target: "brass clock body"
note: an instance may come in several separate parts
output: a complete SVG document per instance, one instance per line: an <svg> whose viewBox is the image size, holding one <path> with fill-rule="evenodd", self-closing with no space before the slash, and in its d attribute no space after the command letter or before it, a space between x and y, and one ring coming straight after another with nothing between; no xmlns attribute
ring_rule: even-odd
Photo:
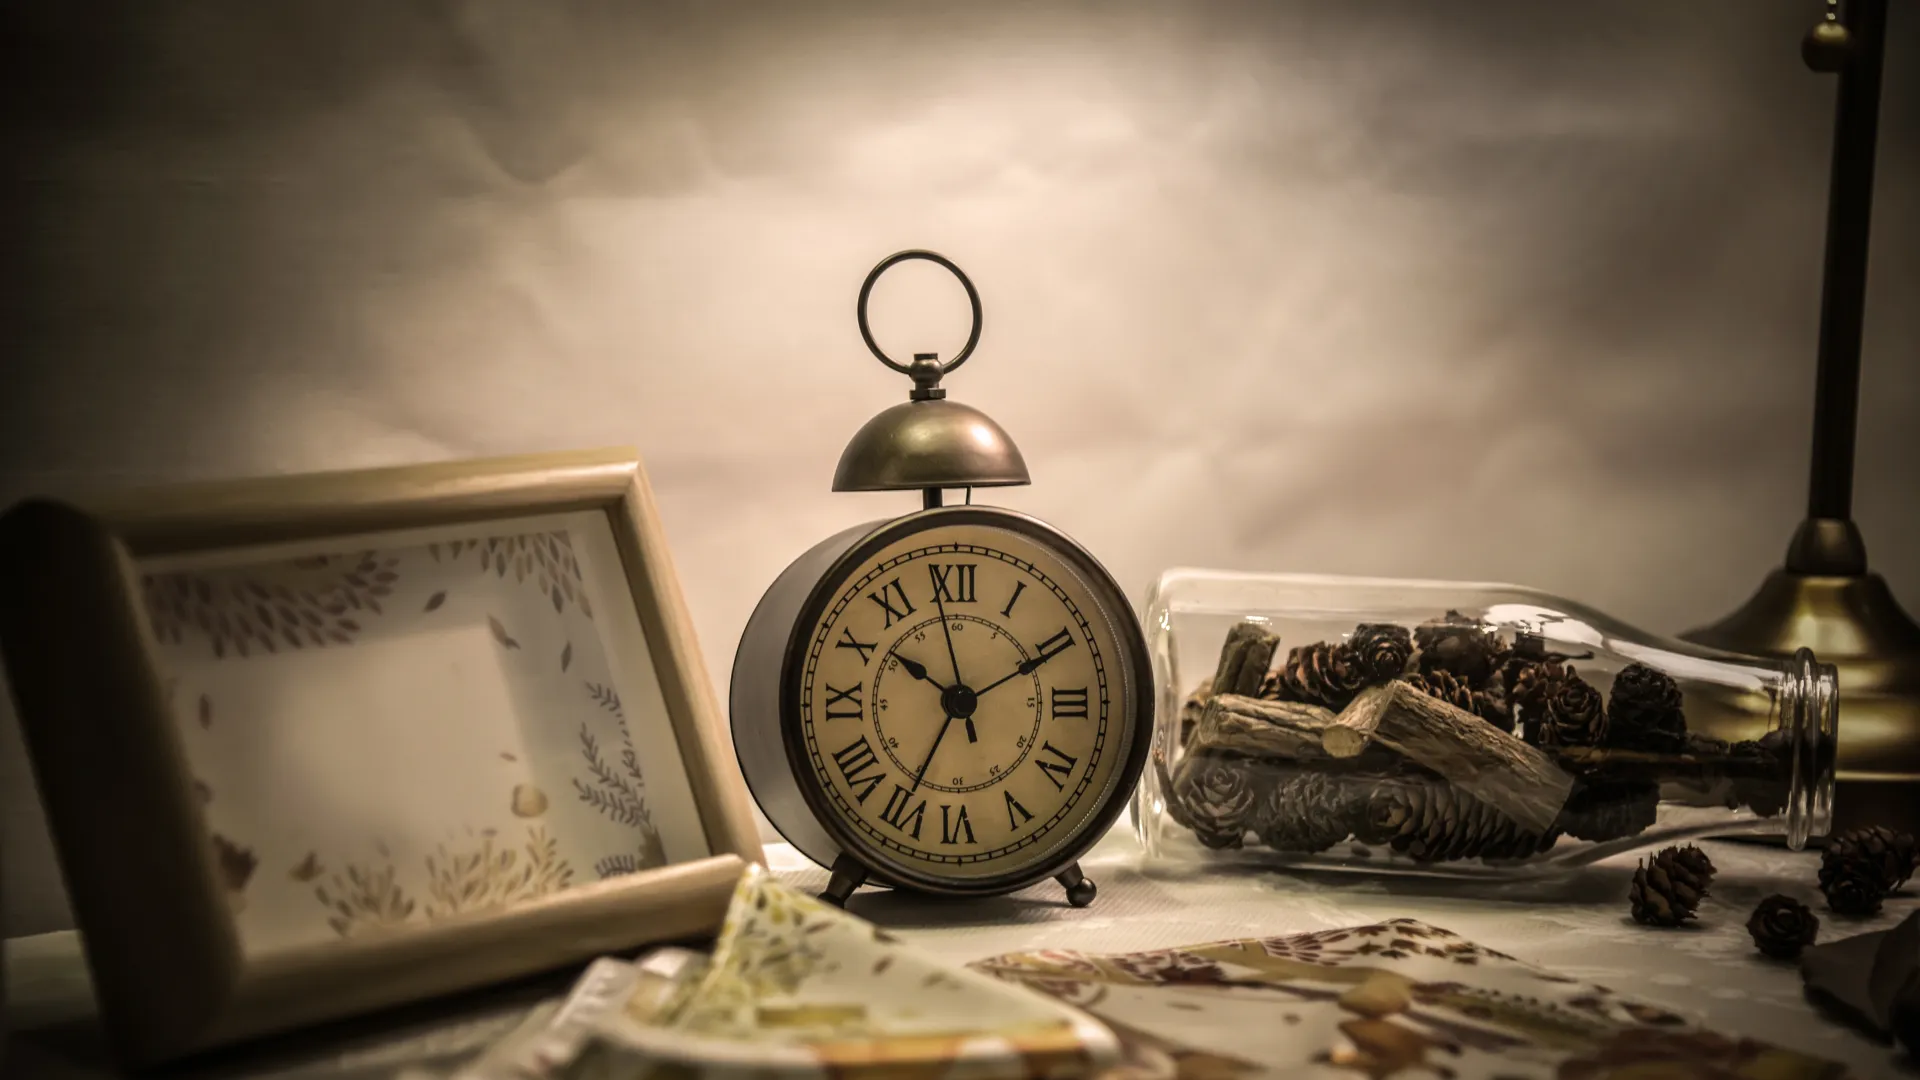
<svg viewBox="0 0 1920 1080"><path fill-rule="evenodd" d="M1074 863L1113 823L1140 777L1152 730L1150 675L1143 636L1122 591L1092 556L1062 533L1029 516L995 508L966 506L933 509L837 534L801 557L773 584L750 620L736 659L732 691L734 739L748 783L768 820L800 851L839 874L938 894L981 895L1009 892L1053 876L1091 900Z"/></svg>

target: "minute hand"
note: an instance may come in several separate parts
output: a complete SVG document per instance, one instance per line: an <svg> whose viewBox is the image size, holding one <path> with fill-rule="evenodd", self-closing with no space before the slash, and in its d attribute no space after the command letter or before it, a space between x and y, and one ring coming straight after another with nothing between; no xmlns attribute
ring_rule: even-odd
<svg viewBox="0 0 1920 1080"><path fill-rule="evenodd" d="M996 687L1017 677L1030 674L1040 666L1066 650L1071 644L1021 662L1012 673L999 679L975 692L976 699Z"/></svg>

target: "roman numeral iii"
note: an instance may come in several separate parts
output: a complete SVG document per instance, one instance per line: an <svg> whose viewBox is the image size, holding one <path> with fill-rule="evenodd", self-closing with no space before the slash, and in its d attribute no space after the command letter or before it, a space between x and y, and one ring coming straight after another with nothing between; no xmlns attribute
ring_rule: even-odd
<svg viewBox="0 0 1920 1080"><path fill-rule="evenodd" d="M869 599L883 608L886 614L884 628L890 628L896 621L903 620L916 611L897 577L876 592L869 594ZM893 601L896 597L900 607L895 607Z"/></svg>
<svg viewBox="0 0 1920 1080"><path fill-rule="evenodd" d="M926 800L922 799L909 805L912 795L906 789L896 784L880 816L886 823L915 840L919 839Z"/></svg>
<svg viewBox="0 0 1920 1080"><path fill-rule="evenodd" d="M1051 689L1050 705L1053 718L1087 718L1089 714L1088 703L1088 689L1083 687L1074 689Z"/></svg>
<svg viewBox="0 0 1920 1080"><path fill-rule="evenodd" d="M947 564L929 564L929 570L935 602L956 603L972 603L976 600L974 587L976 563Z"/></svg>
<svg viewBox="0 0 1920 1080"><path fill-rule="evenodd" d="M974 844L976 840L969 820L966 805L959 805L957 815L952 814L954 807L947 804L941 804L942 843L948 845L959 843Z"/></svg>
<svg viewBox="0 0 1920 1080"><path fill-rule="evenodd" d="M1046 757L1035 757L1035 763L1058 790L1064 790L1066 780L1077 763L1077 758L1068 755L1046 742L1041 749L1041 755L1050 755L1054 760L1050 760Z"/></svg>
<svg viewBox="0 0 1920 1080"><path fill-rule="evenodd" d="M854 790L856 801L862 804L881 783L886 772L879 764L874 751L864 734L853 743L835 752L833 756L849 787Z"/></svg>

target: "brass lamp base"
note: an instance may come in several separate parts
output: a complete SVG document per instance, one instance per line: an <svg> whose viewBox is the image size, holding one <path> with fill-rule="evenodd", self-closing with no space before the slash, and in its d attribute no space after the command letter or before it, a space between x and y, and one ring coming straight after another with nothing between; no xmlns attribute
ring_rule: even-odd
<svg viewBox="0 0 1920 1080"><path fill-rule="evenodd" d="M1838 831L1873 824L1920 831L1920 626L1901 609L1882 577L1862 570L1852 574L1805 574L1786 569L1774 571L1745 605L1718 623L1680 635L1685 640L1726 651L1786 659L1802 646L1837 668L1840 710L1833 830ZM1693 724L1704 733L1729 740L1750 739L1765 733L1763 720L1705 711Z"/></svg>

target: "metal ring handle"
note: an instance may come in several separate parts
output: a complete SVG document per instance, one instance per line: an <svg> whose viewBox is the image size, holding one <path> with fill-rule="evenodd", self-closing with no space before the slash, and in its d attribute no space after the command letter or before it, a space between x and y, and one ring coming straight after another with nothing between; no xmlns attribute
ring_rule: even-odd
<svg viewBox="0 0 1920 1080"><path fill-rule="evenodd" d="M982 330L982 306L975 287L966 275L949 259L933 251L914 249L898 252L882 260L868 275L859 293L857 308L858 325L864 341L874 356L891 369L904 374L912 374L912 369L889 358L879 347L870 330L867 314L869 295L876 281L887 269L903 261L921 259L936 263L951 272L964 287L971 306L972 320L971 332L965 344L955 357L939 367L943 375L957 368L969 357L977 344Z"/></svg>

